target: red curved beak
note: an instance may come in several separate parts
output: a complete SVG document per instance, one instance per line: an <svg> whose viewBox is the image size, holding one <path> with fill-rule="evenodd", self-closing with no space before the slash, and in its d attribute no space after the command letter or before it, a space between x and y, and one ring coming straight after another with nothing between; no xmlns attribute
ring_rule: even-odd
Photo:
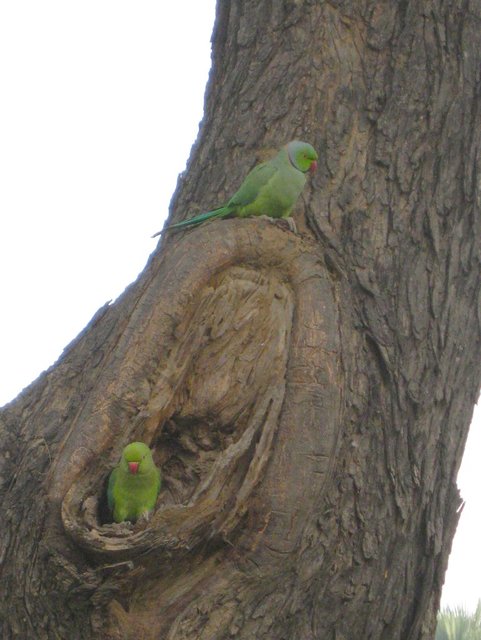
<svg viewBox="0 0 481 640"><path fill-rule="evenodd" d="M317 167L317 161L313 161L309 169L310 173L312 174L316 171Z"/></svg>
<svg viewBox="0 0 481 640"><path fill-rule="evenodd" d="M130 473L135 474L137 474L139 466L139 462L129 462L128 464Z"/></svg>

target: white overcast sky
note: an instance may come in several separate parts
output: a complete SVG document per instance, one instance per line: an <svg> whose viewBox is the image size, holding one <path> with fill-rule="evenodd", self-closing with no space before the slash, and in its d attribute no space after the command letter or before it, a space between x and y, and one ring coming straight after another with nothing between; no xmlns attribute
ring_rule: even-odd
<svg viewBox="0 0 481 640"><path fill-rule="evenodd" d="M210 39L214 17L214 0L185 0L178 2L107 0L68 1L64 0L1 0L0 5L0 285L2 308L0 319L0 406L8 401L54 361L104 302L117 297L142 269L156 242L149 237L162 226L179 172L183 171L202 116L203 96L210 63ZM456 536L443 595L444 605L464 604L472 610L481 595L481 508L480 503L481 467L476 457L481 448L481 411L477 411L458 481L466 504Z"/></svg>

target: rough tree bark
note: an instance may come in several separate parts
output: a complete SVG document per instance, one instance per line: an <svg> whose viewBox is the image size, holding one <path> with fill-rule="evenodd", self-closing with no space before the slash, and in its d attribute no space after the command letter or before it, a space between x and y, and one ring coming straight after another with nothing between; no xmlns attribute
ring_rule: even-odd
<svg viewBox="0 0 481 640"><path fill-rule="evenodd" d="M1 413L0 637L4 638L285 639L350 639L421 640L432 638L442 582L461 503L455 480L481 378L480 215L480 142L481 0L219 1L213 41L213 64L201 133L171 205L175 220L223 202L254 163L293 137L310 141L320 151L320 168L295 211L298 234L263 219L217 221L165 239L136 283L115 303L102 309L56 364ZM125 444L135 438L149 442L163 471L164 487L151 522L133 527L109 524L102 499L105 479Z"/></svg>

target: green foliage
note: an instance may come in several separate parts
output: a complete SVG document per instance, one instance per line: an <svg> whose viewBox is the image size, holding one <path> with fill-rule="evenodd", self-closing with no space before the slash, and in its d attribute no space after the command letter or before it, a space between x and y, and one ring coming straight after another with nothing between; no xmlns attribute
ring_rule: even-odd
<svg viewBox="0 0 481 640"><path fill-rule="evenodd" d="M479 600L475 613L469 614L463 607L449 608L443 609L438 615L438 622L436 631L435 640L481 640L481 600Z"/></svg>

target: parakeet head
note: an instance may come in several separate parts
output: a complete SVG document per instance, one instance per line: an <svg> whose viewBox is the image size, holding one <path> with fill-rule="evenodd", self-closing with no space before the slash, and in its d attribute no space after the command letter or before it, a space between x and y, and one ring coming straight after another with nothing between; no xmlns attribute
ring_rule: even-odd
<svg viewBox="0 0 481 640"><path fill-rule="evenodd" d="M153 463L152 453L148 446L141 442L133 442L126 446L123 451L122 456L121 463L130 474L141 474L150 469Z"/></svg>
<svg viewBox="0 0 481 640"><path fill-rule="evenodd" d="M304 173L308 171L312 173L316 170L318 155L313 147L308 143L301 141L295 140L287 143L287 150L290 161L294 167Z"/></svg>

